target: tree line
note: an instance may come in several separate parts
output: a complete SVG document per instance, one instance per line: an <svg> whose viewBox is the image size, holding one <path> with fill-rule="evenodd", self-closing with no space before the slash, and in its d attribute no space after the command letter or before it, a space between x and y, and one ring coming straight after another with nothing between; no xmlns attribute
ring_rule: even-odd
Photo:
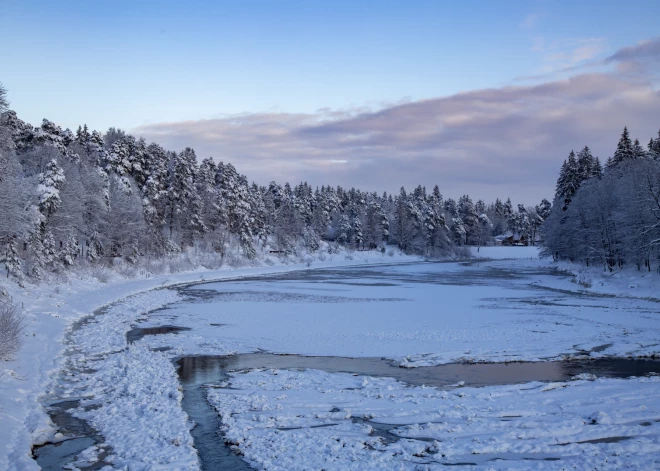
<svg viewBox="0 0 660 471"><path fill-rule="evenodd" d="M355 249L382 249L389 244L398 246L402 251L432 257L443 256L464 245L490 245L496 235L508 231L529 234L536 232L551 209L547 200L532 208L498 200L488 205L464 195L457 200L443 197L437 185L429 192L421 185L409 193L402 187L398 194L378 193L330 186L312 188L308 183L256 185L237 172L233 165L208 158L199 161L192 147L176 153L112 127L104 134L82 125L74 132L45 119L38 128L23 121L8 106L5 90L0 87L0 238L5 249L1 252L8 276L37 278L83 263L96 264L119 258L134 265L143 257L163 257L193 249L223 256L230 252L250 260L270 252L286 255L317 251L325 240L331 251L343 246Z"/></svg>
<svg viewBox="0 0 660 471"><path fill-rule="evenodd" d="M644 148L637 139L632 141L628 129L624 128L613 155L607 159L604 169L586 146L577 155L572 151L562 165L557 183L553 208L543 227L545 238L544 253L558 259L577 261L587 264L600 264L609 271L625 265L632 265L650 271L653 264L660 272L660 132Z"/></svg>

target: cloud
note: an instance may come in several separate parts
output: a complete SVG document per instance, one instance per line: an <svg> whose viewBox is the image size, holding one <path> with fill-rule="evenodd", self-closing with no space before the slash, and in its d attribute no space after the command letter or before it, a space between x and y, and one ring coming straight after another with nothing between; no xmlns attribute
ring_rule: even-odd
<svg viewBox="0 0 660 471"><path fill-rule="evenodd" d="M520 28L527 30L533 29L538 23L543 16L542 14L537 12L538 13L530 13L524 18L520 24Z"/></svg>
<svg viewBox="0 0 660 471"><path fill-rule="evenodd" d="M541 54L541 73L546 74L572 71L586 64L594 59L604 52L606 47L606 42L605 38L574 38L555 40L550 42L546 41L541 37L535 37L533 41L532 51L536 52Z"/></svg>
<svg viewBox="0 0 660 471"><path fill-rule="evenodd" d="M660 37L643 41L634 46L623 48L606 58L605 62L621 62L647 60L651 60L656 62L660 60Z"/></svg>
<svg viewBox="0 0 660 471"><path fill-rule="evenodd" d="M272 180L295 183L305 180L313 185L332 184L372 191L397 191L402 185L409 189L420 183L428 187L438 184L445 195L457 197L464 193L489 200L511 196L515 202L536 203L542 198L551 198L559 167L570 151L587 145L604 160L612 153L624 124L643 142L655 134L660 126L660 94L651 77L623 74L613 71L583 74L538 84L477 90L429 100L407 102L370 110L320 110L315 113L260 113L223 116L215 119L148 125L135 129L136 133L172 149L193 146L200 157L211 155L220 160L232 163L252 180L264 185ZM621 61L636 55L621 49Z"/></svg>

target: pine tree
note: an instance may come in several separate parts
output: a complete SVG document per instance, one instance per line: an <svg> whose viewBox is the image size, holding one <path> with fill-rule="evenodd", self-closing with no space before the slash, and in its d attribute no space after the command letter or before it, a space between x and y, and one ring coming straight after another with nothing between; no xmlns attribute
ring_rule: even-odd
<svg viewBox="0 0 660 471"><path fill-rule="evenodd" d="M401 187L399 195L395 198L395 224L396 238L399 248L405 252L411 249L413 243L415 228L415 223L412 204L411 203L404 187Z"/></svg>
<svg viewBox="0 0 660 471"><path fill-rule="evenodd" d="M252 235L258 239L265 248L270 230L268 219L268 213L264 201L264 197L265 189L261 188L257 185L253 183L248 192L248 200L250 207L250 213L251 229Z"/></svg>
<svg viewBox="0 0 660 471"><path fill-rule="evenodd" d="M67 240L60 251L59 256L59 260L65 268L71 267L78 255L79 250L78 245L78 241L76 237L72 234L70 234L67 239Z"/></svg>
<svg viewBox="0 0 660 471"><path fill-rule="evenodd" d="M598 157L596 157L592 171L591 177L594 177L599 179L602 178L603 174L603 168L600 161Z"/></svg>
<svg viewBox="0 0 660 471"><path fill-rule="evenodd" d="M76 133L75 139L78 143L82 145L86 145L90 139L90 134L88 128L86 124L84 124L84 127L79 126Z"/></svg>
<svg viewBox="0 0 660 471"><path fill-rule="evenodd" d="M507 198L507 200L504 205L503 214L504 217L508 219L513 213L513 208L512 203L510 198Z"/></svg>
<svg viewBox="0 0 660 471"><path fill-rule="evenodd" d="M103 254L103 249L98 232L94 231L89 239L86 257L89 262L94 262L101 258Z"/></svg>
<svg viewBox="0 0 660 471"><path fill-rule="evenodd" d="M549 216L552 206L552 205L547 199L543 199L539 205L534 209L536 209L536 213L544 220Z"/></svg>
<svg viewBox="0 0 660 471"><path fill-rule="evenodd" d="M581 152L581 160L578 159L573 151L571 151L567 160L565 160L561 167L559 176L556 185L555 199L562 201L562 209L565 211L568 207L584 178L591 174L592 170L596 165L587 147ZM508 215L511 216L512 212Z"/></svg>
<svg viewBox="0 0 660 471"><path fill-rule="evenodd" d="M41 279L45 270L46 260L44 254L44 247L40 231L35 231L31 233L28 244L29 256L28 275L36 279Z"/></svg>
<svg viewBox="0 0 660 471"><path fill-rule="evenodd" d="M348 216L344 214L340 217L339 222L339 226L338 233L336 238L337 242L343 245L349 244L352 238L352 227L351 222Z"/></svg>
<svg viewBox="0 0 660 471"><path fill-rule="evenodd" d="M40 228L32 232L29 239L28 244L29 259L28 260L28 275L36 279L41 279L46 269L53 267L57 260L57 256L54 237L49 231L45 230L43 224Z"/></svg>
<svg viewBox="0 0 660 471"><path fill-rule="evenodd" d="M504 216L504 205L499 198L496 198L496 200L494 206L495 213L499 216Z"/></svg>
<svg viewBox="0 0 660 471"><path fill-rule="evenodd" d="M486 209L486 205L484 201L479 199L475 205L475 209L476 213L480 215L485 213Z"/></svg>
<svg viewBox="0 0 660 471"><path fill-rule="evenodd" d="M454 241L457 245L463 245L467 233L463 222L460 217L453 217L452 220L452 225L451 230Z"/></svg>
<svg viewBox="0 0 660 471"><path fill-rule="evenodd" d="M202 206L195 184L196 162L196 156L193 149L187 148L180 153L172 155L172 159L168 190L169 204L170 239L174 234L174 230L178 229L181 242L186 245L192 245L195 236L200 235L206 230L201 216Z"/></svg>
<svg viewBox="0 0 660 471"><path fill-rule="evenodd" d="M320 246L320 240L314 229L311 227L306 227L303 233L303 243L305 247L306 247L308 251L313 252L317 250Z"/></svg>
<svg viewBox="0 0 660 471"><path fill-rule="evenodd" d="M439 189L438 185L435 185L431 196L432 204L436 206L442 207L443 203L443 197Z"/></svg>
<svg viewBox="0 0 660 471"><path fill-rule="evenodd" d="M633 144L629 136L629 132L625 126L619 141L615 152L610 161L608 161L607 168L610 169L621 163L621 162L635 158L635 152L634 154Z"/></svg>
<svg viewBox="0 0 660 471"><path fill-rule="evenodd" d="M57 257L55 240L52 233L49 231L45 231L42 242L43 252L43 259L46 267L53 266L57 260Z"/></svg>
<svg viewBox="0 0 660 471"><path fill-rule="evenodd" d="M632 158L635 159L643 159L647 158L647 153L641 145L638 139L635 139L633 146L632 153L633 154Z"/></svg>
<svg viewBox="0 0 660 471"><path fill-rule="evenodd" d="M139 244L139 240L137 238L133 240L129 254L126 258L127 261L132 264L137 264L139 260L140 256Z"/></svg>
<svg viewBox="0 0 660 471"><path fill-rule="evenodd" d="M216 187L215 179L217 171L217 167L211 158L207 158L202 161L199 167L196 180L197 192L199 196L202 209L200 213L204 224L209 230L214 231L219 222L220 209L219 204L219 194Z"/></svg>
<svg viewBox="0 0 660 471"><path fill-rule="evenodd" d="M599 163L596 158L592 155L588 146L585 146L577 155L577 172L576 179L578 188L583 182L592 177L598 175L598 169Z"/></svg>
<svg viewBox="0 0 660 471"><path fill-rule="evenodd" d="M660 129L658 132L658 137L655 139L651 139L648 145L648 153L649 157L655 160L660 160Z"/></svg>
<svg viewBox="0 0 660 471"><path fill-rule="evenodd" d="M369 248L374 248L382 244L387 240L389 233L389 222L386 214L378 200L377 194L373 193L365 211L364 236L364 241Z"/></svg>
<svg viewBox="0 0 660 471"><path fill-rule="evenodd" d="M472 201L468 195L462 195L458 202L458 213L463 225L465 232L465 239L464 243L467 245L471 236L472 236L475 228L478 224L478 220L479 216L476 212Z"/></svg>
<svg viewBox="0 0 660 471"><path fill-rule="evenodd" d="M445 200L444 209L453 217L458 217L458 210L456 202L451 198L449 198Z"/></svg>
<svg viewBox="0 0 660 471"><path fill-rule="evenodd" d="M10 274L16 278L20 278L21 272L21 267L22 263L19 257L18 253L17 240L15 237L10 237L6 245L4 260L5 265L7 273L8 278Z"/></svg>
<svg viewBox="0 0 660 471"><path fill-rule="evenodd" d="M363 246L364 241L364 237L362 227L362 223L359 216L355 215L353 218L352 225L353 240L356 247L358 248L362 245Z"/></svg>
<svg viewBox="0 0 660 471"><path fill-rule="evenodd" d="M65 177L62 169L58 166L57 162L54 158L47 165L45 172L40 175L39 182L39 186L37 190L38 194L40 211L48 218L54 213L61 204L60 191L65 181Z"/></svg>

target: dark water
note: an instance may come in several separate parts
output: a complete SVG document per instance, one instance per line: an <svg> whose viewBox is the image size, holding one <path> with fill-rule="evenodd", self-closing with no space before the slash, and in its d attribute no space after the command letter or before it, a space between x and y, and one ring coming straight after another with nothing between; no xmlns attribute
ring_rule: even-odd
<svg viewBox="0 0 660 471"><path fill-rule="evenodd" d="M65 437L63 441L56 443L49 443L33 448L33 456L39 466L45 471L59 471L63 469L63 465L67 464L75 460L76 456L89 447L103 443L103 439L96 430L91 427L84 421L73 416L69 410L79 407L79 400L58 402L48 407L49 416L57 428L58 432L62 433ZM104 460L107 450L99 454L97 462L78 469L89 471L101 469L108 464Z"/></svg>
<svg viewBox="0 0 660 471"><path fill-rule="evenodd" d="M148 335L159 335L173 333L177 333L183 331L188 331L192 329L188 328L170 325L163 325L165 326L149 327L136 327L132 329L126 333L127 343L131 344L132 343L137 341Z"/></svg>
<svg viewBox="0 0 660 471"><path fill-rule="evenodd" d="M192 368L194 372L189 367L179 368L179 373L183 390L183 397L182 406L190 418L197 425L191 431L194 441L194 445L198 452L202 470L238 471L251 469L229 446L225 444L219 432L220 424L219 416L206 400L206 387L213 387L213 383L223 380L227 378L226 371L209 363L199 368ZM184 371L191 372L183 379ZM201 365L204 361L195 363ZM183 358L184 364L188 360Z"/></svg>
<svg viewBox="0 0 660 471"><path fill-rule="evenodd" d="M466 386L476 387L542 381L550 382L567 380L580 373L590 373L599 377L624 378L660 373L660 361L607 358L581 361L559 362L467 364L449 364L431 367L401 368L382 358L313 357L291 355L278 355L262 353L227 356L188 356L178 360L178 372L184 392L183 408L198 425L192 432L203 470L246 470L250 467L225 444L219 432L220 423L216 410L206 402L206 387L218 387L217 383L228 378L227 373L258 368L291 369L315 369L333 373L341 372L380 377L391 377L411 385L422 386L450 387L462 380ZM370 423L375 433L389 443L400 438L389 431L396 426Z"/></svg>
<svg viewBox="0 0 660 471"><path fill-rule="evenodd" d="M653 373L660 373L660 361L616 358L602 358L591 360L559 362L532 362L459 364L448 364L430 367L408 368L401 368L382 358L364 358L322 357L256 353L227 356L196 356L184 357L178 361L180 378L183 384L202 384L221 380L227 371L238 371L259 368L290 369L317 369L332 373L341 372L380 377L391 377L411 385L445 387L464 381L466 386L477 387L521 383L533 381L565 381L576 375L583 373L590 373L599 377L626 378L634 376L643 376Z"/></svg>

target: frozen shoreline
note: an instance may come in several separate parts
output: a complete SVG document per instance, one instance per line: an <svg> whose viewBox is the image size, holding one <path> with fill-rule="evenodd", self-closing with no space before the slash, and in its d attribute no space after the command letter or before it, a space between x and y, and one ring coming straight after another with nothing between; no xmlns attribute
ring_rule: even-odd
<svg viewBox="0 0 660 471"><path fill-rule="evenodd" d="M75 322L100 308L131 296L158 288L207 280L221 280L247 276L278 273L309 268L306 263L232 269L228 267L217 270L202 269L192 272L161 275L138 279L122 279L118 277L104 284L90 279L73 279L67 285L56 285L44 284L22 288L10 281L2 283L2 288L8 293L14 303L23 307L26 317L26 326L23 346L11 361L0 362L0 469L10 469L18 471L40 469L30 455L32 446L44 443L52 439L54 429L47 414L41 405L40 398L48 392L49 386L64 364L65 337ZM418 261L420 257L412 257L400 255L384 256L371 252L353 254L350 259L343 254L334 255L325 261L316 260L311 268L345 266L366 263L401 263ZM144 313L135 312L135 318Z"/></svg>
<svg viewBox="0 0 660 471"><path fill-rule="evenodd" d="M279 273L308 268L302 264L282 266L198 272L156 277L144 280L125 280L104 285L81 281L59 289L52 286L42 286L30 293L13 290L14 302L24 302L29 313L28 340L15 361L1 364L5 374L0 381L0 443L6 444L0 451L0 470L4 466L19 470L39 469L29 455L30 445L52 439L53 429L39 401L47 386L63 363L63 339L74 321L89 314L102 305L124 299L109 309L115 317L104 320L110 323L93 334L91 329L76 336L76 344L85 348L84 354L98 356L99 373L76 378L81 387L102 391L95 400L103 406L85 415L102 433L119 457L117 463L158 467L162 469L196 469L195 451L189 441L187 420L178 403L176 372L170 361L172 357L186 351L185 345L175 352L166 353L152 352L148 349L168 341L167 336L147 342L141 341L125 350L125 333L132 323L147 311L176 299L172 290L149 291L160 287L206 280ZM148 438L126 434L130 425L143 420L143 424L162 423ZM552 279L551 288L580 292L584 288L565 278ZM415 257L388 257L372 254L368 264L419 261ZM152 450L150 464L133 460L131 449L137 442L143 450ZM353 266L362 262L357 258L313 264L311 268ZM495 259L506 258L507 249L482 247L478 256ZM204 351L215 354L237 351L221 342L210 342ZM145 382L138 379L157 375L161 379L156 387L143 389ZM512 248L517 256L527 259L533 248ZM549 267L549 261L519 261L524 265ZM155 393L164 402L144 403L144 396ZM121 350L120 354L107 356L107 352ZM125 297L141 292L145 293L130 299ZM120 416L119 422L110 420L114 415ZM163 408L171 408L171 412L163 413ZM644 291L638 290L634 294L644 295ZM413 366L423 366L423 360ZM631 295L623 290L620 295Z"/></svg>
<svg viewBox="0 0 660 471"><path fill-rule="evenodd" d="M656 399L660 386L660 377L621 380L592 378L587 374L568 382L546 383L535 382L509 386L469 387L446 390L406 385L389 378L377 378L319 371L255 370L250 372L232 374L224 389L209 388L209 400L221 416L226 437L256 469L283 471L315 469L342 470L442 470L448 465L473 464L472 469L493 470L578 469L583 470L656 469L660 462L660 405Z"/></svg>

